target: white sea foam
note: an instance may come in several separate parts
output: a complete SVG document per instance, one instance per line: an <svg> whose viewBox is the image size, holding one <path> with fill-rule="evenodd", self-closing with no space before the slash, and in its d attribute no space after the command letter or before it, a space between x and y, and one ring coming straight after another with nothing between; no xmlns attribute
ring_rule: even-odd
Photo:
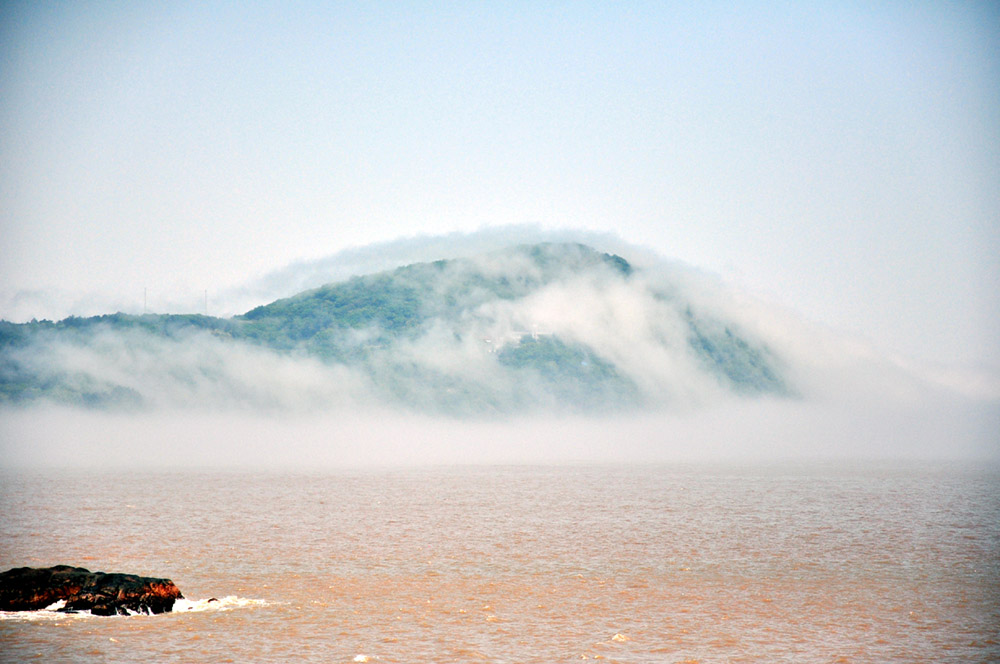
<svg viewBox="0 0 1000 664"><path fill-rule="evenodd" d="M220 598L211 598L195 600L181 599L176 601L173 608L174 613L212 611L226 611L241 608L260 606L264 606L268 604L265 600L239 597L235 596L227 596ZM0 611L0 621L53 621L94 617L90 611L80 611L66 612L60 611L66 604L65 600L60 600L42 609L34 611ZM148 613L128 611L127 616L149 615Z"/></svg>
<svg viewBox="0 0 1000 664"><path fill-rule="evenodd" d="M62 609L66 604L65 600L60 600L40 610L32 611L0 611L0 621L53 621L69 619L86 618L94 617L89 611L79 612L60 612L59 609Z"/></svg>
<svg viewBox="0 0 1000 664"><path fill-rule="evenodd" d="M244 598L232 595L219 598L192 599L177 599L172 610L176 613L210 611L226 611L241 608L265 606L269 603L261 599Z"/></svg>

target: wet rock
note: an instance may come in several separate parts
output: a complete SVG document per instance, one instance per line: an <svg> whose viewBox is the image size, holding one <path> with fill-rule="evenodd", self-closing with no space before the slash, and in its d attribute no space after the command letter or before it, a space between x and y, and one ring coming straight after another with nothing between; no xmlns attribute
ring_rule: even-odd
<svg viewBox="0 0 1000 664"><path fill-rule="evenodd" d="M171 611L175 601L184 597L170 579L143 577L131 574L92 572L83 568L60 565L48 568L16 568L0 573L0 610L11 611L39 610L61 600L66 601L61 611L80 611L89 610L96 615L113 615L130 613L162 613Z"/></svg>

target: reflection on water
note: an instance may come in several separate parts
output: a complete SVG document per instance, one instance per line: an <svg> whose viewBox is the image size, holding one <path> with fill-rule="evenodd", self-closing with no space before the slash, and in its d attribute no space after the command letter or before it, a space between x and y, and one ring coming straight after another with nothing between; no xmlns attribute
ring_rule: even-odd
<svg viewBox="0 0 1000 664"><path fill-rule="evenodd" d="M7 619L0 621L4 658L194 661L561 661L591 659L628 662L985 661L1000 659L1000 476L994 470L922 466L868 468L826 465L741 468L718 466L600 467L483 467L339 472L330 474L149 473L137 474L48 473L3 476L0 567L69 563L96 569L171 577L189 598L173 615L108 618Z"/></svg>

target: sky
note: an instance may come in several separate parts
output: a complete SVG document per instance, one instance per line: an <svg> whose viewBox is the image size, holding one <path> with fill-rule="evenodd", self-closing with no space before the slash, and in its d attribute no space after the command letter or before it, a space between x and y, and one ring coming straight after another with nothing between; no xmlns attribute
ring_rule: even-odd
<svg viewBox="0 0 1000 664"><path fill-rule="evenodd" d="M5 2L0 5L0 317L10 320L150 310L224 312L216 296L285 268L399 238L484 232L507 227L604 233L716 275L728 284L869 342L880 351L945 365L1000 368L1000 9L990 2L615 3L83 2Z"/></svg>

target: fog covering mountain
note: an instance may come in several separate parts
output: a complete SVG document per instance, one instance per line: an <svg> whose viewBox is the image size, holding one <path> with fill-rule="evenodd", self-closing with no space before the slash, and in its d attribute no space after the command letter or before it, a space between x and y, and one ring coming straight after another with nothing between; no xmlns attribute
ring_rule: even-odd
<svg viewBox="0 0 1000 664"><path fill-rule="evenodd" d="M329 283L244 309L234 317L120 313L17 324L0 321L0 466L140 466L307 467L411 463L634 462L693 459L868 458L1000 458L1000 380L990 371L924 365L875 351L866 344L747 297L705 274L615 242L582 244L562 238L475 248L478 237L461 238L415 243L420 258L385 266L410 247L390 244L376 270L336 275ZM318 263L275 275L264 287L320 278ZM369 254L353 252L348 264L364 265Z"/></svg>
<svg viewBox="0 0 1000 664"><path fill-rule="evenodd" d="M781 356L759 337L692 298L634 268L625 258L580 244L549 242L517 246L468 258L439 260L351 278L257 307L232 319L195 315L109 315L22 324L0 323L0 399L13 404L44 400L88 408L137 409L161 406L328 409L363 400L421 412L477 417L536 411L602 412L667 407L711 398L716 393L792 396L794 389L785 376ZM296 360L304 379L283 389L282 359ZM261 367L274 363L275 373L247 372L247 363Z"/></svg>

